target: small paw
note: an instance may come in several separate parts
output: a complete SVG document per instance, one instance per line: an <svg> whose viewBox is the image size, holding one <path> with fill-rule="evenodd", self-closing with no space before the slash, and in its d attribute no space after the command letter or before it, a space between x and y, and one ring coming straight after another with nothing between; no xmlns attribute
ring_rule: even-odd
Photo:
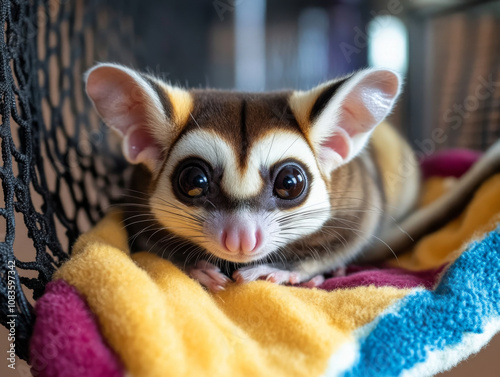
<svg viewBox="0 0 500 377"><path fill-rule="evenodd" d="M226 284L230 282L230 279L222 273L218 267L206 261L202 260L197 262L194 266L187 267L187 272L190 277L194 279L214 293L225 289Z"/></svg>
<svg viewBox="0 0 500 377"><path fill-rule="evenodd" d="M299 285L303 287L312 288L320 286L325 280L324 276L322 275L318 275L311 278L311 279L300 284Z"/></svg>
<svg viewBox="0 0 500 377"><path fill-rule="evenodd" d="M257 266L250 266L241 268L233 273L233 279L239 283L245 283L257 280L265 280L280 284L297 284L301 282L301 274L298 272L284 270L267 265L261 265Z"/></svg>

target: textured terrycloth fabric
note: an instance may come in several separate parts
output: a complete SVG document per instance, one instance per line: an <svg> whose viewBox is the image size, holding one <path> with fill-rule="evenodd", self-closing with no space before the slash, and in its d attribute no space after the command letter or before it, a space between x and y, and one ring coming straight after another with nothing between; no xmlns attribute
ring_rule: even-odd
<svg viewBox="0 0 500 377"><path fill-rule="evenodd" d="M481 241L472 243L467 250L449 267L435 290L416 290L399 302L389 311L380 315L374 323L358 330L356 336L356 345L359 350L359 357L347 372L345 376L397 376L403 374L407 376L423 376L432 375L452 366L463 358L480 349L496 332L500 331L500 229L487 234Z"/></svg>
<svg viewBox="0 0 500 377"><path fill-rule="evenodd" d="M102 335L133 376L396 376L427 376L446 369L478 350L500 329L500 199L500 174L484 183L462 215L441 229L421 240L412 252L389 265L366 268L351 266L346 277L328 279L320 289L279 286L265 281L229 286L226 291L212 295L169 262L148 253L129 255L120 213L111 213L89 233L82 236L74 247L72 258L55 274L76 288L95 315ZM448 184L443 179L427 186L429 200L443 193Z"/></svg>
<svg viewBox="0 0 500 377"><path fill-rule="evenodd" d="M421 161L421 169L424 178L435 176L446 177L453 177L457 178L461 176L479 159L482 154L479 152L466 149L453 149L451 150L440 151L426 158Z"/></svg>
<svg viewBox="0 0 500 377"><path fill-rule="evenodd" d="M444 266L420 271L411 271L401 268L393 268L386 265L380 266L349 266L346 271L346 276L331 278L326 280L319 288L331 291L335 289L349 288L372 285L377 287L390 286L400 288L408 288L423 287L428 289L432 289L436 283L438 277Z"/></svg>
<svg viewBox="0 0 500 377"><path fill-rule="evenodd" d="M484 234L495 229L500 222L500 174L491 178L478 189L474 199L462 214L439 230L426 236L418 242L411 252L401 256L398 260L390 263L394 266L415 270L423 270L451 262L456 259L471 239L483 237ZM433 184L427 187L440 192L444 191L434 182L428 182ZM442 181L442 185L446 187L446 179ZM433 195L429 189L427 194Z"/></svg>
<svg viewBox="0 0 500 377"><path fill-rule="evenodd" d="M30 360L33 375L40 377L120 377L124 375L123 367L117 358L104 343L91 312L76 290L61 279L48 284L42 298L37 301L36 310L37 318L30 344Z"/></svg>
<svg viewBox="0 0 500 377"><path fill-rule="evenodd" d="M362 287L346 290L327 291L281 286L264 281L241 285L234 285L216 295L209 294L197 283L169 262L149 253L128 254L126 247L127 237L119 215L115 213L107 217L91 232L81 237L75 246L73 258L63 266L56 275L77 288L99 320L102 333L110 345L117 353L133 376L165 376L166 371L175 376L268 376L307 376L323 374L331 354L352 336L352 331L375 319L378 314L407 294L408 290L391 287Z"/></svg>

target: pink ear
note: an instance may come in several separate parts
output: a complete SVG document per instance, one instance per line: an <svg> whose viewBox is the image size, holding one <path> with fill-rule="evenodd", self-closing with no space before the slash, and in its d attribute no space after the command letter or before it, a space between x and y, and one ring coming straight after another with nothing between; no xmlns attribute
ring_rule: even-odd
<svg viewBox="0 0 500 377"><path fill-rule="evenodd" d="M133 164L144 163L153 171L162 151L158 141L153 136L153 127L152 123L165 121L165 114L159 104L158 95L148 82L139 74L127 68L110 64L103 64L95 67L88 72L86 90L97 111L107 125L119 132L123 138L122 148L125 158Z"/></svg>
<svg viewBox="0 0 500 377"><path fill-rule="evenodd" d="M320 157L322 161L328 162L333 159L336 165L347 162L357 155L364 147L368 141L372 131L391 111L400 88L399 79L395 72L384 70L368 70L357 73L343 83L327 104L313 125L313 134L320 140Z"/></svg>

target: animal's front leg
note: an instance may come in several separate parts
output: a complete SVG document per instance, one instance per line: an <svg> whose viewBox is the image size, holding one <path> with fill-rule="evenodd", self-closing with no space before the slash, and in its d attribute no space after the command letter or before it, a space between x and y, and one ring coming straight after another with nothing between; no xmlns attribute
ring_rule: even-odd
<svg viewBox="0 0 500 377"><path fill-rule="evenodd" d="M261 265L243 267L234 272L232 276L237 283L245 283L257 280L265 280L280 284L299 284L302 286L311 287L315 287L323 283L325 279L324 279L323 275L317 275L313 277L293 268L292 266L287 266L271 264L263 264Z"/></svg>

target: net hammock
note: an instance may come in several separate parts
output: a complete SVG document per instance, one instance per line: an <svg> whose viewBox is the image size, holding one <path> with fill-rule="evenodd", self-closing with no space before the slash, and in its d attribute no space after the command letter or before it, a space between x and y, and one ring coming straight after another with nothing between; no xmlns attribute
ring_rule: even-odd
<svg viewBox="0 0 500 377"><path fill-rule="evenodd" d="M16 322L16 353L21 359L28 360L28 343L34 321L33 304L43 293L53 274L69 256L69 251L79 235L88 229L100 219L111 204L117 201L128 177L127 165L118 152L117 147L108 136L108 130L98 119L83 91L82 73L97 61L117 61L129 65L133 64L134 28L131 17L139 6L110 1L28 0L0 0L0 21L3 26L0 32L0 136L1 146L0 179L2 186L0 193L0 317L3 327L14 317ZM483 119L492 119L491 127L479 136L470 132L474 127L463 128L461 132L470 147L485 147L498 138L500 127L489 114L498 114L499 103L497 95L491 97ZM22 244L19 236L27 234L32 243ZM496 59L492 66L499 67Z"/></svg>
<svg viewBox="0 0 500 377"><path fill-rule="evenodd" d="M40 297L55 270L68 258L68 253L79 234L102 217L103 211L117 196L125 175L126 165L108 142L107 130L98 120L83 92L83 72L96 61L118 59L132 62L120 47L131 41L132 28L126 17L120 17L109 2L86 1L83 8L83 1L18 1L1 0L0 5L0 22L3 26L0 32L0 115L1 165L0 215L1 323L5 326L12 317L16 322L16 351L19 357L26 360L28 356L28 342L33 322L33 301ZM32 240L32 245L15 242L23 232ZM21 251L30 258L22 260L19 256Z"/></svg>

